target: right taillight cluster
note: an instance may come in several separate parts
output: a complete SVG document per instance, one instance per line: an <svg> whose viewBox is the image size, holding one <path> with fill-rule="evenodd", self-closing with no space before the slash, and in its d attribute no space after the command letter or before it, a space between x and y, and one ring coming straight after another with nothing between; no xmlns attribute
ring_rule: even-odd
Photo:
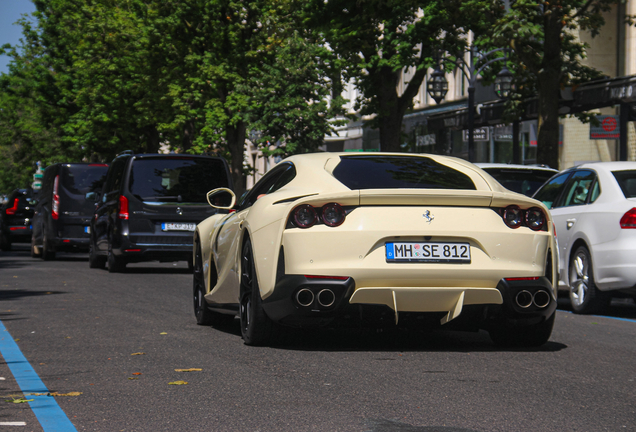
<svg viewBox="0 0 636 432"><path fill-rule="evenodd" d="M60 198L58 191L59 185L59 175L57 175L54 181L52 201L51 212L51 217L55 220L59 220Z"/></svg>
<svg viewBox="0 0 636 432"><path fill-rule="evenodd" d="M522 226L526 226L534 231L547 230L546 217L542 209L538 207L534 207L524 210L515 205L511 205L501 210L501 215L505 224L513 230Z"/></svg>
<svg viewBox="0 0 636 432"><path fill-rule="evenodd" d="M628 211L624 214L620 220L620 225L622 229L636 229L636 208L632 208L632 209Z"/></svg>
<svg viewBox="0 0 636 432"><path fill-rule="evenodd" d="M346 217L346 213L343 207L336 203L328 203L319 208L306 204L296 207L291 214L291 220L296 227L303 228L309 228L316 224L321 222L330 227L336 227L342 224Z"/></svg>

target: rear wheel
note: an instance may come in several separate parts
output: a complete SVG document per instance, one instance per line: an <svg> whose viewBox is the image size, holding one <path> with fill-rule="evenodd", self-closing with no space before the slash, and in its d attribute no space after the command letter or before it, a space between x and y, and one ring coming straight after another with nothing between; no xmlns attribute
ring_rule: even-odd
<svg viewBox="0 0 636 432"><path fill-rule="evenodd" d="M245 344L250 345L266 345L271 341L274 330L274 324L271 320L265 313L262 306L262 301L258 284L256 269L254 265L253 252L250 239L245 242L243 248L241 261L240 302L240 317L241 331Z"/></svg>
<svg viewBox="0 0 636 432"><path fill-rule="evenodd" d="M56 256L56 252L52 249L52 245L50 243L46 234L48 231L45 227L43 237L42 256L43 260L55 260Z"/></svg>
<svg viewBox="0 0 636 432"><path fill-rule="evenodd" d="M601 312L608 307L612 297L607 293L601 291L595 286L591 257L589 251L585 246L581 246L576 249L570 260L569 275L570 288L569 293L570 301L573 312L579 314L588 314Z"/></svg>
<svg viewBox="0 0 636 432"><path fill-rule="evenodd" d="M219 313L209 310L207 302L204 297L207 292L205 287L201 249L199 244L197 244L195 255L195 263L193 266L193 289L194 311L197 322L200 325L208 325L219 326L233 322L234 316L232 315Z"/></svg>
<svg viewBox="0 0 636 432"><path fill-rule="evenodd" d="M106 264L106 257L101 256L97 255L95 248L92 241L90 241L89 246L89 268L95 268L104 269Z"/></svg>
<svg viewBox="0 0 636 432"><path fill-rule="evenodd" d="M112 239L109 239L108 250L107 260L108 264L108 269L109 273L121 272L125 269L126 263L121 257L117 257L113 252L112 247Z"/></svg>
<svg viewBox="0 0 636 432"><path fill-rule="evenodd" d="M548 319L538 324L523 326L514 326L507 322L505 322L495 328L489 330L489 334L494 343L499 346L508 347L537 347L546 343L550 338L554 324L556 313L553 313Z"/></svg>

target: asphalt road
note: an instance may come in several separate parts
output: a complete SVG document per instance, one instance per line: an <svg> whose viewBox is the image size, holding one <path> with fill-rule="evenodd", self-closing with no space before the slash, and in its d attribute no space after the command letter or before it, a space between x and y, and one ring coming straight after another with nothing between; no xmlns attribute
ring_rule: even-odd
<svg viewBox="0 0 636 432"><path fill-rule="evenodd" d="M552 340L539 349L500 350L491 343L486 333L430 332L325 331L290 334L276 347L250 347L243 345L237 321L223 329L197 326L193 315L191 295L192 278L184 263L154 263L129 265L127 273L111 274L103 270L89 269L86 255L60 254L57 261L47 262L30 258L27 245L16 247L14 252L0 253L0 319L49 391L78 431L356 431L391 432L544 431L636 431L636 305L631 301L612 304L611 316L579 316L559 309ZM27 426L0 426L1 431L43 431L28 403L18 403L24 398L5 360L0 363L0 422L25 422ZM192 368L201 371L179 372L174 370Z"/></svg>

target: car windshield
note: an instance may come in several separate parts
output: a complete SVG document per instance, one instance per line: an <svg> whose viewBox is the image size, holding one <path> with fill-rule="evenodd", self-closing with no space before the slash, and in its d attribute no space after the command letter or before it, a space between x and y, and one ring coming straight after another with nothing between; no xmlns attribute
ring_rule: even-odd
<svg viewBox="0 0 636 432"><path fill-rule="evenodd" d="M129 184L130 192L139 199L145 201L156 201L206 203L206 195L208 191L221 187L229 187L225 166L221 160L217 159L178 157L163 158L142 158L134 161Z"/></svg>
<svg viewBox="0 0 636 432"><path fill-rule="evenodd" d="M429 189L460 189L475 190L476 188L469 176L454 169L426 157L392 156L343 156L333 172L335 178L352 190L367 189L416 188Z"/></svg>
<svg viewBox="0 0 636 432"><path fill-rule="evenodd" d="M482 168L487 172L506 188L510 190L530 196L543 184L555 174L555 171L532 169L489 168Z"/></svg>
<svg viewBox="0 0 636 432"><path fill-rule="evenodd" d="M636 170L627 170L623 171L614 171L612 172L626 198L636 198Z"/></svg>
<svg viewBox="0 0 636 432"><path fill-rule="evenodd" d="M85 194L96 190L102 186L108 169L108 165L104 164L72 165L64 167L64 172L61 178L64 188L73 194Z"/></svg>

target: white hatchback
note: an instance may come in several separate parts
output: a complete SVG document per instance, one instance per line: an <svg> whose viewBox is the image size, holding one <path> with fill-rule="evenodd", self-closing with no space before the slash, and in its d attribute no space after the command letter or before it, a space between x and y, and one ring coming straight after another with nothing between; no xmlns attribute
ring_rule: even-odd
<svg viewBox="0 0 636 432"><path fill-rule="evenodd" d="M600 162L584 164L567 170L554 176L534 194L534 198L544 203L550 210L556 229L559 251L559 288L568 289L572 308L575 313L593 313L602 311L614 296L636 296L636 162Z"/></svg>

